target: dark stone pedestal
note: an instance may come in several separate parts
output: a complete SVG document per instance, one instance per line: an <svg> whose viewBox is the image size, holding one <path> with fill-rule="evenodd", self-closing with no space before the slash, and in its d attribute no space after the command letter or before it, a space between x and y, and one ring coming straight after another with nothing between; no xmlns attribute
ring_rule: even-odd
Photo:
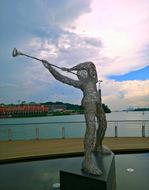
<svg viewBox="0 0 149 190"><path fill-rule="evenodd" d="M103 174L100 176L92 176L94 175L87 174L81 171L81 167L79 162L77 160L75 164L74 162L74 167L66 170L64 169L60 171L60 182L61 190L115 190L116 186L115 171L115 162L114 155L111 151L111 154L107 155L103 155L99 153L97 153L94 155L93 155L100 169L102 170Z"/></svg>

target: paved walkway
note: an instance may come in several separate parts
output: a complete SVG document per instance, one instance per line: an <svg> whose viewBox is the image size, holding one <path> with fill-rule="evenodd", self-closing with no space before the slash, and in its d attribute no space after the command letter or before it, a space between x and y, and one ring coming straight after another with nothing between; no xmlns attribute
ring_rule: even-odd
<svg viewBox="0 0 149 190"><path fill-rule="evenodd" d="M83 139L81 138L72 138L68 139L46 140L39 140L17 141L0 141L0 162L4 162L17 161L30 159L49 158L66 156L70 156L79 155L83 154ZM105 138L104 140L104 144L109 147L112 151L121 153L124 152L132 152L149 151L149 137L143 138L133 137L135 138L127 138L123 137L125 138Z"/></svg>

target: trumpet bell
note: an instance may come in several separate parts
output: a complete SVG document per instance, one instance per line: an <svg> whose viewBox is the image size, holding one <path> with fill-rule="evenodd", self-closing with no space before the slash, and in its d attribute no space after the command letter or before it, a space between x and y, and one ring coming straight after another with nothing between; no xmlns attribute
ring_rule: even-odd
<svg viewBox="0 0 149 190"><path fill-rule="evenodd" d="M12 52L12 56L15 57L19 55L22 55L22 53L15 48L14 48Z"/></svg>
<svg viewBox="0 0 149 190"><path fill-rule="evenodd" d="M12 52L12 56L15 57L18 55L18 52L16 48L14 48Z"/></svg>

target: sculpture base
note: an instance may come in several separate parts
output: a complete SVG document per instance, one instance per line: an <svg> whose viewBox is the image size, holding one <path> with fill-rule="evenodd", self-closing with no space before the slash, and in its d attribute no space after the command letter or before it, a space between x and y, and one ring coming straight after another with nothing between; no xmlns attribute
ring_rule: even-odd
<svg viewBox="0 0 149 190"><path fill-rule="evenodd" d="M114 155L111 151L111 154L107 155L103 155L99 153L96 153L94 156L98 165L98 167L102 170L103 174L100 176L95 176L88 174L85 173L81 171L80 163L77 161L76 161L74 169L66 170L65 169L60 171L60 182L61 190L100 190L98 189L107 190L115 190L116 188L115 166L115 160Z"/></svg>

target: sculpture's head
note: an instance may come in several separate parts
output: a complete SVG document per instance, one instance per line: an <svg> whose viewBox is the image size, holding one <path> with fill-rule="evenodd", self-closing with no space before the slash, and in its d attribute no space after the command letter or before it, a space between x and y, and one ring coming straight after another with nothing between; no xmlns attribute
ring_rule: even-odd
<svg viewBox="0 0 149 190"><path fill-rule="evenodd" d="M82 66L80 63L79 67L80 66L78 70L77 71L77 75L80 81L81 80L85 80L87 79L92 80L96 82L98 81L96 69L95 65L91 62L84 62L86 63L82 63Z"/></svg>
<svg viewBox="0 0 149 190"><path fill-rule="evenodd" d="M79 80L84 80L88 78L89 76L88 71L85 69L81 69L83 70L79 70L78 69L77 74Z"/></svg>

